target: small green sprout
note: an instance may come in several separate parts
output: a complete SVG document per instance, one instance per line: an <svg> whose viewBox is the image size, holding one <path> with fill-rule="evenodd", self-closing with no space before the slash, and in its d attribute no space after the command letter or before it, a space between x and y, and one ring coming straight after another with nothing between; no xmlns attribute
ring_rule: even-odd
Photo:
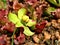
<svg viewBox="0 0 60 45"><path fill-rule="evenodd" d="M11 22L14 23L16 27L23 27L24 28L24 32L23 32L25 35L27 35L27 36L32 36L35 33L30 31L30 29L27 26L30 26L31 27L31 26L34 26L37 23L34 21L33 20L29 19L29 17L26 15L26 9L25 8L22 8L18 11L18 15L14 14L10 12L10 13L8 14L8 18ZM23 21L24 23L25 23L25 25L22 22ZM27 25L26 27L25 25ZM25 22L24 22L25 21Z"/></svg>

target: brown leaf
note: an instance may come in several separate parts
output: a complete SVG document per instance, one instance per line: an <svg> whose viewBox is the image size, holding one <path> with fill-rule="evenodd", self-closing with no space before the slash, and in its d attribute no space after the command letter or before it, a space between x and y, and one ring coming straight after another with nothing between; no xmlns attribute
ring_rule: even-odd
<svg viewBox="0 0 60 45"><path fill-rule="evenodd" d="M18 10L22 7L23 7L25 6L21 3L20 3L16 0L14 0L13 3L13 8L14 10Z"/></svg>

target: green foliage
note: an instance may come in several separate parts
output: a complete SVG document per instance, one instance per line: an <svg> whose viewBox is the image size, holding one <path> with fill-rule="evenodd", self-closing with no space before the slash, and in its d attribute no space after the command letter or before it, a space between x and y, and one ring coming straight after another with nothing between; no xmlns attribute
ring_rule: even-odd
<svg viewBox="0 0 60 45"><path fill-rule="evenodd" d="M0 9L3 9L1 8L6 9L7 7L7 1L5 0L0 0Z"/></svg>
<svg viewBox="0 0 60 45"><path fill-rule="evenodd" d="M60 0L46 0L49 2L54 5L58 7L60 7Z"/></svg>
<svg viewBox="0 0 60 45"><path fill-rule="evenodd" d="M55 9L54 7L48 7L46 11L48 14L52 14L50 13L56 10Z"/></svg>
<svg viewBox="0 0 60 45"><path fill-rule="evenodd" d="M24 27L24 32L23 33L28 36L32 36L34 33L33 31L32 33L28 27Z"/></svg>
<svg viewBox="0 0 60 45"><path fill-rule="evenodd" d="M19 22L19 20L16 14L10 13L8 15L9 20L15 24L18 22Z"/></svg>
<svg viewBox="0 0 60 45"><path fill-rule="evenodd" d="M30 19L26 25L27 26L29 26L30 27L35 25L36 23L36 21Z"/></svg>
<svg viewBox="0 0 60 45"><path fill-rule="evenodd" d="M27 15L25 15L26 13L26 9L25 8L21 8L18 12L18 15L14 14L10 12L8 15L8 19L13 23L14 23L16 27L23 27L24 29L24 34L28 36L32 36L34 33L35 32L31 32L29 28L26 26L29 26L30 27L35 25L36 23L36 22L30 19L29 18ZM28 22L24 22L24 19L26 20L28 19L29 20ZM22 17L24 16L26 17L24 18ZM23 19L23 20L22 21L22 19ZM26 19L26 18L27 18L27 19Z"/></svg>
<svg viewBox="0 0 60 45"><path fill-rule="evenodd" d="M21 8L18 12L18 17L21 21L22 17L23 16L26 14L26 9L25 8Z"/></svg>

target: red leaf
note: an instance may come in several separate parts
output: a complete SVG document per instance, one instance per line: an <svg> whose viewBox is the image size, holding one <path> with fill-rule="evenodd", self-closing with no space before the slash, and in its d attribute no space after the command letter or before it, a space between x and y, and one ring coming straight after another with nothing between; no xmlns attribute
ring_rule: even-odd
<svg viewBox="0 0 60 45"><path fill-rule="evenodd" d="M0 9L0 21L7 22L9 22L7 18L8 10Z"/></svg>
<svg viewBox="0 0 60 45"><path fill-rule="evenodd" d="M39 29L35 29L35 33L40 33L44 30Z"/></svg>
<svg viewBox="0 0 60 45"><path fill-rule="evenodd" d="M1 36L0 37L0 45L5 45L6 43L7 42L3 39L7 37L7 35L3 35Z"/></svg>
<svg viewBox="0 0 60 45"><path fill-rule="evenodd" d="M0 20L4 17L6 16L6 10L2 10L1 8L0 13Z"/></svg>
<svg viewBox="0 0 60 45"><path fill-rule="evenodd" d="M7 31L13 32L15 28L15 25L14 24L10 22L11 23L7 23L0 29L4 30L8 30Z"/></svg>
<svg viewBox="0 0 60 45"><path fill-rule="evenodd" d="M19 33L21 34L17 37L17 39L19 42L20 43L24 43L25 41L25 35L23 33Z"/></svg>
<svg viewBox="0 0 60 45"><path fill-rule="evenodd" d="M35 33L36 32L37 33L41 33L45 27L46 23L46 21L45 21L41 22L41 23L36 25Z"/></svg>

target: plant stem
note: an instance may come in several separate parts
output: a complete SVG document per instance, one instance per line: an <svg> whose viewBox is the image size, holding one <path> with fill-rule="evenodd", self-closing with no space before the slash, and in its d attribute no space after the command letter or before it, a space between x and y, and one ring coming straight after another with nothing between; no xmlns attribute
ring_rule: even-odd
<svg viewBox="0 0 60 45"><path fill-rule="evenodd" d="M14 35L16 31L16 29L15 29L12 36L12 41L11 45L13 45L14 41Z"/></svg>

